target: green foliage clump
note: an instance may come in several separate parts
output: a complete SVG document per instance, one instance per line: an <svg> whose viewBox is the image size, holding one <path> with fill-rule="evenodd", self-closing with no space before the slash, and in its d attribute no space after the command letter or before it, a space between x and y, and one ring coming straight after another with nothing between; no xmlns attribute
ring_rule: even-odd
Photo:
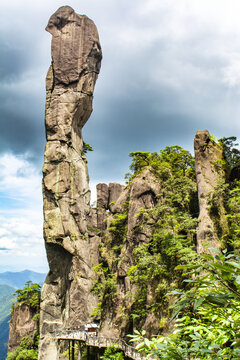
<svg viewBox="0 0 240 360"><path fill-rule="evenodd" d="M175 318L175 330L169 336L155 336L150 340L145 337L145 333L136 332L131 336L133 341L139 342L137 349L147 356L154 356L158 359L177 359L181 360L190 359L209 360L214 359L237 360L240 356L240 338L239 334L240 318L240 257L232 253L227 254L227 249L222 254L219 250L211 249L211 251L216 251L216 256L204 255L205 261L201 264L178 266L178 269L184 270L189 279L185 279L187 287L179 291L172 291L169 295L176 299L173 307L175 311L173 318Z"/></svg>
<svg viewBox="0 0 240 360"><path fill-rule="evenodd" d="M38 348L39 336L38 332L36 332L33 337L29 336L23 337L21 341L20 345L17 349L12 352L8 353L7 359L5 360L37 360L38 358Z"/></svg>
<svg viewBox="0 0 240 360"><path fill-rule="evenodd" d="M115 213L109 227L108 226L108 230L114 238L115 242L119 242L117 243L124 241L124 240L126 236L127 226L127 221L128 215L126 210L124 213Z"/></svg>
<svg viewBox="0 0 240 360"><path fill-rule="evenodd" d="M194 165L194 159L188 151L177 145L173 146L169 146L164 149L160 151L160 154L153 152L153 153L137 151L138 152L132 152L128 155L132 158L132 162L130 166L131 173L126 173L126 178L129 182L133 180L135 176L145 169L145 168L149 167L164 179L171 175L172 173L183 172L184 174L188 173L193 175L195 174Z"/></svg>
<svg viewBox="0 0 240 360"><path fill-rule="evenodd" d="M21 303L26 303L30 305L32 309L39 309L41 292L41 287L40 285L36 283L32 283L32 281L27 281L24 288L16 290L14 294L16 297L16 302L13 306L13 307L18 304Z"/></svg>
<svg viewBox="0 0 240 360"><path fill-rule="evenodd" d="M240 161L240 150L237 148L235 147L239 145L240 144L236 143L237 138L234 136L230 136L232 137L224 137L218 140L218 142L222 145L225 158L230 168L230 169Z"/></svg>
<svg viewBox="0 0 240 360"><path fill-rule="evenodd" d="M93 151L93 150L92 146L87 143L83 141L83 144L82 153L85 154L89 151Z"/></svg>
<svg viewBox="0 0 240 360"><path fill-rule="evenodd" d="M105 360L124 360L124 356L122 351L119 351L116 347L112 346L108 347L107 347L104 352L104 355L100 357L100 359Z"/></svg>

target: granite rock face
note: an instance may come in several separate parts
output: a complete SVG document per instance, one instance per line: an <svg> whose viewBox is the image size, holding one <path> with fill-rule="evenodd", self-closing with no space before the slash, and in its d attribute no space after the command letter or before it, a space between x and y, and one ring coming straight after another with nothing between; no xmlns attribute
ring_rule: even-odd
<svg viewBox="0 0 240 360"><path fill-rule="evenodd" d="M221 248L219 232L223 238L228 232L228 228L225 209L223 204L224 202L222 196L218 195L217 205L215 211L212 211L211 200L214 192L218 186L221 186L221 181L226 178L224 167L224 160L225 162L222 146L211 140L208 130L204 130L202 131L197 131L194 141L196 177L197 179L198 192L199 208L200 212L199 217L199 222L197 232L197 249L198 253L204 253L208 247Z"/></svg>
<svg viewBox="0 0 240 360"><path fill-rule="evenodd" d="M20 344L22 338L26 336L33 336L35 331L37 330L37 321L33 320L34 315L39 311L34 309L26 303L20 303L14 307L11 313L11 317L9 325L9 335L8 348L8 352L14 351Z"/></svg>
<svg viewBox="0 0 240 360"><path fill-rule="evenodd" d="M44 236L50 271L46 279L42 292L41 307L39 359L54 360L57 355L57 349L54 337L54 330L74 324L89 321L89 316L96 305L97 299L90 291L93 276L91 255L95 256L94 244L89 237L87 223L90 212L90 195L87 162L83 151L82 128L87 121L92 111L93 90L100 69L102 54L97 29L93 22L86 16L76 14L72 8L67 5L58 9L56 13L52 15L46 28L52 35L52 63L49 69L46 80L46 107L45 120L47 141L44 156L43 179L44 219Z"/></svg>
<svg viewBox="0 0 240 360"><path fill-rule="evenodd" d="M128 271L134 263L132 257L133 249L141 245L150 241L153 229L151 221L142 227L139 211L144 211L152 208L158 203L157 196L160 191L160 185L153 173L147 168L132 181L129 185L125 187L120 184L114 183L97 185L97 205L98 227L101 231L99 239L101 242L101 250L99 247L99 260L104 262L112 274L115 274L115 283L116 289L114 299L109 298L104 305L101 315L101 326L99 332L99 336L108 337L123 338L134 329L135 324L127 318L127 314L131 313L131 308L134 302L134 295L138 289L131 282L128 275ZM123 216L122 230L123 238L117 232L116 236L111 229L117 218ZM150 319L152 315L148 315L141 325L144 327L151 323L151 331L159 323L159 319ZM149 295L147 306L150 306L151 300ZM120 254L114 249L121 248Z"/></svg>

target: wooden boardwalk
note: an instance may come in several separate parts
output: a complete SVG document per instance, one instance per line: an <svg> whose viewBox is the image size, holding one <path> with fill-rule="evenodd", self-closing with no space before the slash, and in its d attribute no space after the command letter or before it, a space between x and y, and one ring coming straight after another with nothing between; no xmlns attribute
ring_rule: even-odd
<svg viewBox="0 0 240 360"><path fill-rule="evenodd" d="M111 338L100 337L94 334L92 334L86 331L76 330L63 330L59 331L55 331L54 336L56 340L82 341L88 346L101 348L105 348L110 346L114 346L119 349L123 351L125 355L131 359L136 360L143 360L144 358L137 352L133 346L128 345L125 341L121 339Z"/></svg>

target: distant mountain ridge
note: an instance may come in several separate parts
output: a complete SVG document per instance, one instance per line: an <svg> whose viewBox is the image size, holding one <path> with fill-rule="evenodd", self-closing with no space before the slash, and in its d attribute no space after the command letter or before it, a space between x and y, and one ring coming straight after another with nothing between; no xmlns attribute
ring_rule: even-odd
<svg viewBox="0 0 240 360"><path fill-rule="evenodd" d="M19 288L23 288L25 284L28 280L41 284L44 282L46 275L45 273L40 273L29 270L23 270L25 271L17 272L6 272L0 273L0 285L7 285L12 287L16 289Z"/></svg>

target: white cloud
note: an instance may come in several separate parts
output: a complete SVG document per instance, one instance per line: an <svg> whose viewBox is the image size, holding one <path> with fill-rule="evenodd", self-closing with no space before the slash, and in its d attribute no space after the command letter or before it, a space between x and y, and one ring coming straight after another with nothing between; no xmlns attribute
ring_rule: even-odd
<svg viewBox="0 0 240 360"><path fill-rule="evenodd" d="M0 192L4 192L4 195L10 198L18 200L27 201L31 204L38 204L38 209L41 205L41 177L39 173L27 159L28 155L17 156L10 153L6 153L1 156L0 159L1 176L0 181Z"/></svg>
<svg viewBox="0 0 240 360"><path fill-rule="evenodd" d="M10 269L29 269L40 270L47 269L46 263L46 258L42 233L42 205L41 182L41 175L28 160L28 155L17 156L7 153L0 157L0 165L2 175L0 181L0 196L2 203L0 214L0 248L5 249L0 251L0 262L2 266L6 262ZM38 258L37 262L33 259Z"/></svg>
<svg viewBox="0 0 240 360"><path fill-rule="evenodd" d="M232 87L240 87L240 54L239 54L235 56L235 60L233 56L233 58L229 65L224 68L223 69L223 81L227 86Z"/></svg>

